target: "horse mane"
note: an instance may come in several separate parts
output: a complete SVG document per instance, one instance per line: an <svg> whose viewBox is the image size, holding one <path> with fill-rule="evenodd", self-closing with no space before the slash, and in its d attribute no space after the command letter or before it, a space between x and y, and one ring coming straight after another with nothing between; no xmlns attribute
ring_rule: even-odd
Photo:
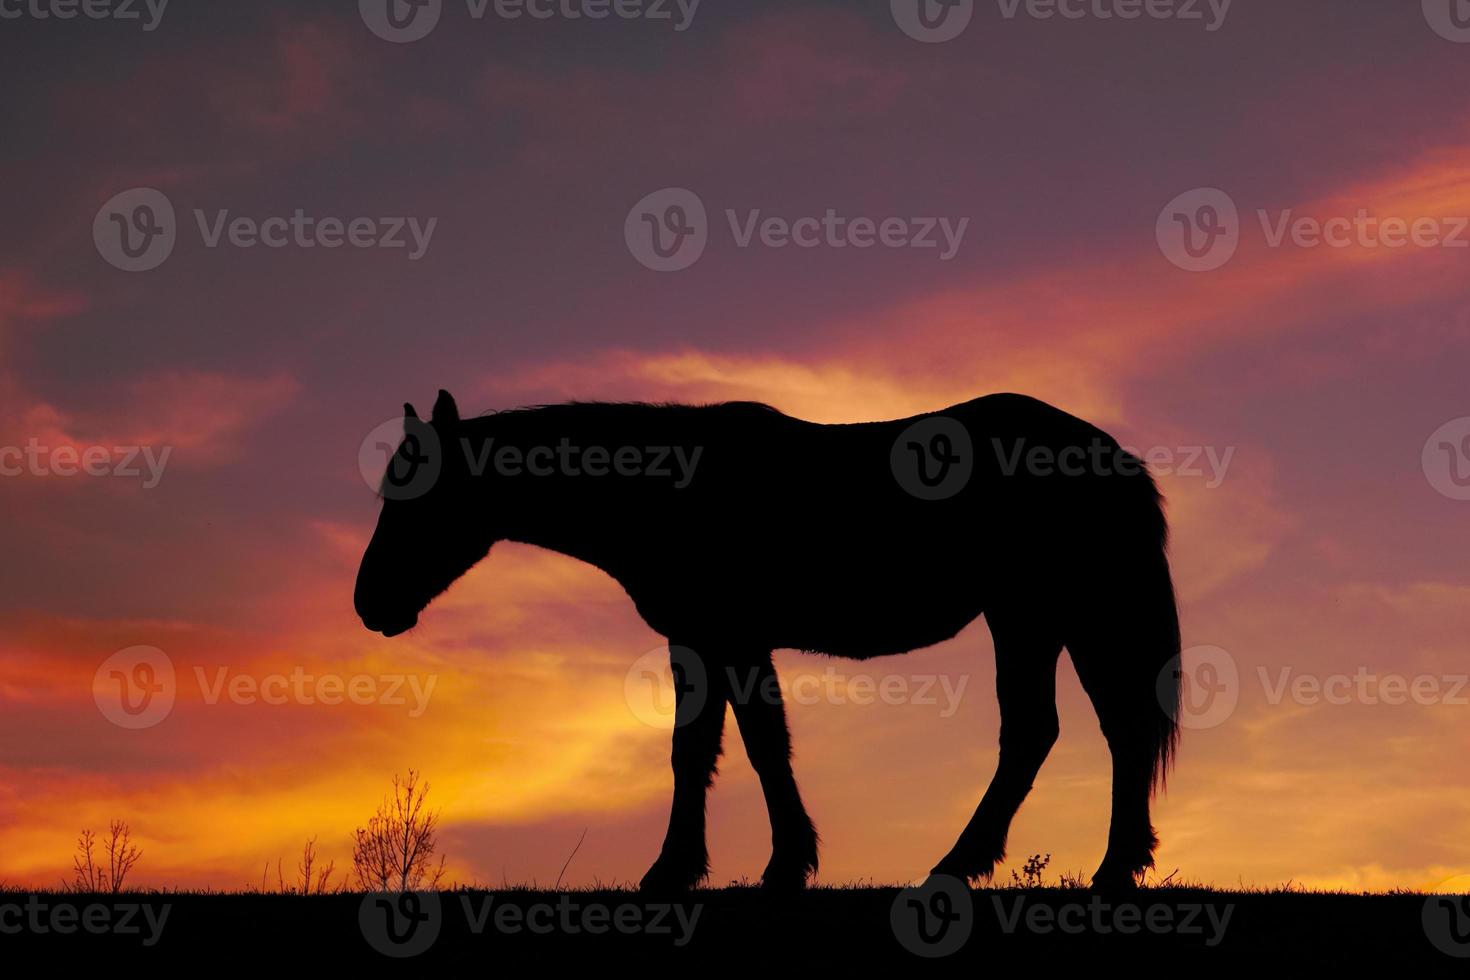
<svg viewBox="0 0 1470 980"><path fill-rule="evenodd" d="M570 402L539 404L502 410L489 410L468 421L473 421L538 414L553 418L572 413L581 414L591 410L598 411L610 418L654 412L683 414L725 409L755 412L779 416L785 416L780 410L766 403L745 400L691 404L675 402L667 402L574 400Z"/></svg>

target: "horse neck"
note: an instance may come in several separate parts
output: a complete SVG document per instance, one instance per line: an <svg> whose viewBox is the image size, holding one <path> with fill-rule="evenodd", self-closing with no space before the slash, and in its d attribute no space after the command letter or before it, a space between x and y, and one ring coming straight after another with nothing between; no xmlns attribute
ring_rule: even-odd
<svg viewBox="0 0 1470 980"><path fill-rule="evenodd" d="M620 551L614 544L619 524L611 515L638 509L638 495L647 481L566 472L561 455L563 445L573 448L578 458L591 446L612 450L624 445L642 445L651 434L640 425L629 431L627 415L605 406L586 405L527 411L487 417L483 432L471 440L470 451L487 457L488 466L482 475L487 505L494 509L501 539L538 546L588 562L611 573ZM506 475L497 463L500 453L513 450L521 461L518 475ZM533 475L528 471L533 451L540 453L540 462L545 465L547 449L552 453L549 475Z"/></svg>

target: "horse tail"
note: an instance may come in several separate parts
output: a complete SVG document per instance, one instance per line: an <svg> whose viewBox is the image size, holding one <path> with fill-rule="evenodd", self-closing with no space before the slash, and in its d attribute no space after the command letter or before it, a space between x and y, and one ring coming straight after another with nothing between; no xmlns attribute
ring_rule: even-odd
<svg viewBox="0 0 1470 980"><path fill-rule="evenodd" d="M1182 706L1181 635L1176 594L1173 585L1167 551L1167 527L1161 496L1150 477L1151 499L1151 519L1156 529L1143 555L1138 556L1139 566L1134 573L1138 591L1141 640L1139 647L1140 669L1152 683L1158 707L1152 714L1153 721L1151 743L1155 752L1151 784L1155 791L1162 789L1178 749Z"/></svg>
<svg viewBox="0 0 1470 980"><path fill-rule="evenodd" d="M1135 470L1099 477L1101 509L1094 511L1097 553L1089 568L1084 618L1069 646L1078 673L1096 707L1108 742L1150 761L1149 788L1160 790L1179 746L1182 691L1180 665L1181 636L1176 597L1167 556L1168 530L1161 493L1140 460Z"/></svg>

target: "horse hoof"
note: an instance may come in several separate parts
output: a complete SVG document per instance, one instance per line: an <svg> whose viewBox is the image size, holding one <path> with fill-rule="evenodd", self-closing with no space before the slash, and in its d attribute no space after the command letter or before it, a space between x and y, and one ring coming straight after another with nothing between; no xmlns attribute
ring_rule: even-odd
<svg viewBox="0 0 1470 980"><path fill-rule="evenodd" d="M644 875L639 884L639 891L644 893L665 894L679 894L693 890L709 874L706 867L692 867L680 868L660 860Z"/></svg>
<svg viewBox="0 0 1470 980"><path fill-rule="evenodd" d="M977 880L991 877L995 863L961 859L949 854L937 864L929 873L929 877L944 876L956 879L964 884L971 884Z"/></svg>
<svg viewBox="0 0 1470 980"><path fill-rule="evenodd" d="M802 891L806 886L813 869L803 866L781 865L783 866L768 865L761 877L760 884L763 890L774 893L794 893Z"/></svg>
<svg viewBox="0 0 1470 980"><path fill-rule="evenodd" d="M1124 895L1137 891L1139 886L1136 877L1133 873L1099 869L1094 875L1091 884L1091 890L1095 893L1106 895Z"/></svg>

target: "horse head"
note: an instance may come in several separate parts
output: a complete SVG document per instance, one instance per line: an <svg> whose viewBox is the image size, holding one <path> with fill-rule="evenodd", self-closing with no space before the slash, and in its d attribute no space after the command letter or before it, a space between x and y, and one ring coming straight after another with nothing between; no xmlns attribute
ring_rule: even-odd
<svg viewBox="0 0 1470 980"><path fill-rule="evenodd" d="M487 554L494 540L480 508L473 506L471 472L466 454L453 449L463 444L462 425L456 404L448 392L441 390L428 422L421 421L411 405L405 404L404 437L390 457L380 490L383 503L376 529L361 561L354 595L355 609L367 628L392 638L416 626L421 610Z"/></svg>

